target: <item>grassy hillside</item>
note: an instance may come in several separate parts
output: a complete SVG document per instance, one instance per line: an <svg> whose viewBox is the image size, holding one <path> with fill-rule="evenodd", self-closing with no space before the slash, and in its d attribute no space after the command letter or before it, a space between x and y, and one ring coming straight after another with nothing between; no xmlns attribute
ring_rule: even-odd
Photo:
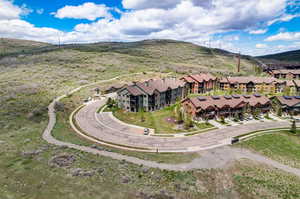
<svg viewBox="0 0 300 199"><path fill-rule="evenodd" d="M41 55L44 57L49 57L50 60L57 51L60 57L61 54L71 54L76 63L78 62L77 57L73 57L75 52L75 56L84 57L85 60L79 60L87 63L91 63L87 60L93 59L96 56L103 59L93 60L93 63L98 64L109 64L113 66L118 65L118 66L122 65L124 70L129 66L134 65L144 66L153 70L162 70L160 71L170 70L182 72L188 72L209 71L219 73L235 73L237 61L234 54L218 49L211 49L195 45L190 43L167 40L149 40L137 42L124 43L120 42L107 42L91 44L71 45L64 45L59 48L56 46L33 42L31 46L29 41L14 41L9 46L10 40L2 39L3 49L8 49L3 51L0 57L4 57L0 63L7 65L22 65L18 63L21 62L24 64L31 63L39 63L45 61L37 58L35 55ZM257 64L248 57L243 55L241 64L243 73L246 74L253 71L253 66ZM26 55L26 60L22 58ZM12 48L14 44L16 48ZM38 48L33 48L34 45Z"/></svg>
<svg viewBox="0 0 300 199"><path fill-rule="evenodd" d="M257 57L264 60L266 61L273 62L277 63L276 62L276 61L283 62L292 62L290 63L300 62L300 50L294 50L296 51L291 51L280 53L268 55Z"/></svg>
<svg viewBox="0 0 300 199"><path fill-rule="evenodd" d="M47 43L37 42L25 40L12 39L0 38L0 55L12 53L17 52L23 52L28 51L33 49L37 49L48 46L53 46Z"/></svg>
<svg viewBox="0 0 300 199"><path fill-rule="evenodd" d="M253 166L249 163L238 163L227 169L221 170L199 170L187 172L172 172L146 168L128 163L47 144L40 136L47 124L47 106L54 97L62 94L78 86L96 81L134 72L161 71L165 73L147 73L135 76L134 80L157 76L165 76L167 72L176 71L188 72L204 70L230 73L234 71L236 62L230 53L218 50L208 49L187 43L171 41L150 41L127 43L103 43L84 45L67 45L60 48L47 44L17 40L4 40L6 51L1 55L0 64L0 199L13 198L29 199L48 198L64 198L68 199L84 197L93 198L218 198L267 198L271 195L275 198L295 198L299 197L300 183L298 179L288 174L258 165ZM63 111L58 113L58 122L55 128L56 137L74 142L78 144L87 144L75 137L67 121L68 114L95 88L91 87L78 94L72 96L64 101ZM163 157L155 154L150 155L138 153L133 155L146 159L157 160ZM245 59L242 62L244 72L252 72L252 62ZM185 155L178 155L165 158L180 161L191 160ZM57 164L57 158L68 157L68 161L63 165ZM109 85L98 85L102 88ZM126 78L121 81L133 80Z"/></svg>

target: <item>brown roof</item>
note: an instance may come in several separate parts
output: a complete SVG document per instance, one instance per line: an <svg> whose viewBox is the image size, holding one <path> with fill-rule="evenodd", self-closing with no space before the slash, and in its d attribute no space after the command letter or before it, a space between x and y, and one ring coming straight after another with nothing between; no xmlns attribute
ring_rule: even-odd
<svg viewBox="0 0 300 199"><path fill-rule="evenodd" d="M200 82L212 80L216 80L217 78L211 74L209 73L201 73L199 74L189 75L182 78L180 79L183 79L190 83L193 82L198 81L196 82Z"/></svg>
<svg viewBox="0 0 300 199"><path fill-rule="evenodd" d="M193 105L194 105L196 109L201 109L205 110L211 108L216 108L221 109L227 106L231 108L244 107L247 103L251 106L255 106L258 104L264 105L270 103L270 101L267 97L258 95L254 94L256 95L242 95L222 96L215 96L217 97L210 96L205 96L190 98L186 100L190 100Z"/></svg>
<svg viewBox="0 0 300 199"><path fill-rule="evenodd" d="M290 80L288 80L287 82L286 80L286 85L290 87L296 86L295 85L294 81ZM300 83L300 82L299 81L299 83Z"/></svg>
<svg viewBox="0 0 300 199"><path fill-rule="evenodd" d="M115 85L111 85L110 88L109 86L107 90L116 89L120 89L128 85L126 84L113 84Z"/></svg>
<svg viewBox="0 0 300 199"><path fill-rule="evenodd" d="M186 82L191 83L195 81L194 79L189 76L184 76L186 77L182 77L181 80L185 80Z"/></svg>
<svg viewBox="0 0 300 199"><path fill-rule="evenodd" d="M298 87L300 87L300 80L293 80L294 84Z"/></svg>
<svg viewBox="0 0 300 199"><path fill-rule="evenodd" d="M174 89L185 86L185 82L181 80L179 80L175 78L167 78L165 79L159 79L155 80L151 79L147 81L143 82L138 82L134 85L128 86L126 87L129 92L134 95L141 95L146 94L153 95L154 91L156 90L159 92L164 92L168 90L169 89Z"/></svg>
<svg viewBox="0 0 300 199"><path fill-rule="evenodd" d="M300 74L300 70L298 69L293 70L289 70L285 69L286 70L273 70L272 73L275 74L290 74L288 73L295 74Z"/></svg>
<svg viewBox="0 0 300 199"><path fill-rule="evenodd" d="M256 84L261 84L263 83L270 84L274 82L279 83L283 83L284 81L279 80L273 77L263 77L247 76L239 76L235 77L228 77L225 79L225 77L222 81L226 82L226 80L227 78L228 82L229 83L233 84L235 83L246 84L252 82Z"/></svg>
<svg viewBox="0 0 300 199"><path fill-rule="evenodd" d="M300 103L300 97L296 96L278 96L276 97L281 104L282 105L291 106L289 107L294 106L299 103Z"/></svg>
<svg viewBox="0 0 300 199"><path fill-rule="evenodd" d="M146 93L144 92L139 88L135 85L130 85L132 86L126 86L125 89L127 89L129 93L130 93L135 96L143 95Z"/></svg>

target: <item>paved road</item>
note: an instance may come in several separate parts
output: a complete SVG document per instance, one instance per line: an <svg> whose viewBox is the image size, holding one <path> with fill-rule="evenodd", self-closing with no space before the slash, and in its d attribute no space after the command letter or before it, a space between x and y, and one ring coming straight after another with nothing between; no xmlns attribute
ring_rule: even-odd
<svg viewBox="0 0 300 199"><path fill-rule="evenodd" d="M147 149L155 152L157 149L162 152L187 152L203 150L230 144L231 138L237 136L259 130L263 130L273 128L289 127L290 123L286 121L278 121L260 122L236 126L232 126L220 129L212 130L208 132L198 134L193 136L177 137L164 137L146 136L135 133L128 128L124 127L124 124L118 122L107 117L107 113L95 114L98 108L104 104L106 100L100 100L89 104L84 107L76 114L75 119L78 125L85 133L93 137L108 143L114 143L118 145Z"/></svg>
<svg viewBox="0 0 300 199"><path fill-rule="evenodd" d="M189 163L175 165L171 164L166 164L149 161L133 157L111 152L103 151L88 147L60 141L54 138L51 133L55 125L56 121L56 116L54 108L55 102L65 97L65 95L57 98L53 100L53 102L49 104L48 109L49 121L47 126L42 135L43 139L50 143L58 146L62 146L78 150L89 153L96 154L112 158L118 160L125 160L132 163L139 165L144 165L148 167L171 170L181 171L185 170L198 169L223 168L231 162L238 159L242 158L246 158L263 163L293 174L300 177L300 170L284 165L260 155L251 152L247 150L231 148L226 146L200 152L202 157L195 159ZM79 90L90 85L86 85L73 90L68 93L74 93ZM102 83L109 81L111 80L107 80Z"/></svg>

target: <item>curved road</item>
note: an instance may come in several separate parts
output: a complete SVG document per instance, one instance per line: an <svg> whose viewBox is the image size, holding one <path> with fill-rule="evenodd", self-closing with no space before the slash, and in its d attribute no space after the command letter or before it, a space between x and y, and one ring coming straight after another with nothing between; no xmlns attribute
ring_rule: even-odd
<svg viewBox="0 0 300 199"><path fill-rule="evenodd" d="M105 104L105 100L99 100L88 104L78 111L75 118L77 124L83 132L89 136L108 143L113 143L117 145L127 146L128 148L145 149L153 152L157 150L160 152L190 152L210 149L230 144L232 137L241 135L255 131L276 128L289 127L290 123L286 121L274 121L260 122L242 125L228 127L221 129L212 130L204 133L200 133L192 136L172 137L146 136L131 132L130 127L128 130L124 129L124 125L119 123L115 120L108 120L105 116L106 113L99 114L95 114L99 107Z"/></svg>
<svg viewBox="0 0 300 199"><path fill-rule="evenodd" d="M175 170L179 171L195 169L223 168L231 162L238 159L242 158L246 158L266 164L285 171L291 173L300 177L300 170L288 166L269 159L265 157L251 152L247 150L231 148L232 147L222 147L211 150L203 151L201 153L201 157L196 159L189 163L175 165L159 163L152 161L143 160L138 158L133 157L111 152L97 150L90 147L82 146L66 142L61 141L54 138L51 133L55 125L56 121L56 116L54 106L56 101L58 101L66 96L66 94L55 99L49 104L48 109L49 121L47 126L42 135L43 139L52 144L59 146L63 146L74 149L89 153L96 154L108 157L118 160L125 160L132 163L140 165L144 165L148 167L171 170ZM83 88L94 84L90 84L88 85L79 87L69 92L69 94L74 93ZM102 81L97 83L102 83L110 81L118 78L118 77L111 79Z"/></svg>

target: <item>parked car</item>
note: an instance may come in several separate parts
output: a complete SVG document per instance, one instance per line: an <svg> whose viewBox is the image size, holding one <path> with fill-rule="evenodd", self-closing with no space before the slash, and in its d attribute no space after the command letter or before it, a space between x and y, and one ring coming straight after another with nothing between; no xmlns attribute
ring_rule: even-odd
<svg viewBox="0 0 300 199"><path fill-rule="evenodd" d="M144 135L149 135L150 131L148 128L145 128L144 131Z"/></svg>

